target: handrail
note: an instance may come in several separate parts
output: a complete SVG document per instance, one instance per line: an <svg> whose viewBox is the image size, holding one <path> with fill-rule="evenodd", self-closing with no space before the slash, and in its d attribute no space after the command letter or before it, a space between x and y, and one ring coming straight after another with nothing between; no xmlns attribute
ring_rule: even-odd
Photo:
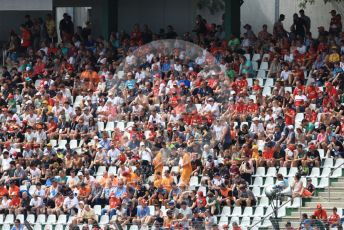
<svg viewBox="0 0 344 230"><path fill-rule="evenodd" d="M332 176L333 172L339 168L344 165L344 162L342 163L338 166L337 167L332 169L327 177L328 179L328 184L329 182L328 187L328 201L330 201L330 186L331 188L330 183L330 177Z"/></svg>
<svg viewBox="0 0 344 230"><path fill-rule="evenodd" d="M257 224L262 223L266 219L272 215L277 211L278 212L280 208L281 208L293 200L293 198L287 201L277 208L277 210L274 210L270 213L266 215L260 220L254 224L248 227L249 230L256 226ZM302 207L302 197L300 201L301 205ZM272 202L274 202L273 200Z"/></svg>

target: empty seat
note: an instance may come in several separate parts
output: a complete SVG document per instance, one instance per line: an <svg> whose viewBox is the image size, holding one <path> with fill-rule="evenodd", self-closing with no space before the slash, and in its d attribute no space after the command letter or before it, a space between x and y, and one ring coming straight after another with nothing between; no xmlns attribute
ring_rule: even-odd
<svg viewBox="0 0 344 230"><path fill-rule="evenodd" d="M96 176L97 175L104 175L102 174L106 171L106 167L104 166L99 166L97 172Z"/></svg>
<svg viewBox="0 0 344 230"><path fill-rule="evenodd" d="M222 212L221 216L230 216L231 214L231 207L228 206L224 206L222 210Z"/></svg>
<svg viewBox="0 0 344 230"><path fill-rule="evenodd" d="M197 176L192 176L190 179L190 186L198 186L199 185L198 178Z"/></svg>
<svg viewBox="0 0 344 230"><path fill-rule="evenodd" d="M240 226L245 228L246 227L250 226L251 223L250 218L251 217L245 216L244 216L241 221Z"/></svg>
<svg viewBox="0 0 344 230"><path fill-rule="evenodd" d="M273 185L274 183L274 178L272 177L267 177L264 183L264 185L265 187L269 185Z"/></svg>
<svg viewBox="0 0 344 230"><path fill-rule="evenodd" d="M239 217L233 216L232 218L231 216L230 225L232 225L235 221L239 226Z"/></svg>
<svg viewBox="0 0 344 230"><path fill-rule="evenodd" d="M42 230L42 225L40 224L35 224L33 228L33 230Z"/></svg>
<svg viewBox="0 0 344 230"><path fill-rule="evenodd" d="M292 202L292 203L291 207L294 208L298 208L302 206L302 199L299 197L295 197Z"/></svg>
<svg viewBox="0 0 344 230"><path fill-rule="evenodd" d="M14 220L14 215L12 214L7 214L5 220L4 219L4 224L13 224Z"/></svg>
<svg viewBox="0 0 344 230"><path fill-rule="evenodd" d="M78 147L77 140L73 139L74 140L70 140L69 144L71 149L76 149Z"/></svg>
<svg viewBox="0 0 344 230"><path fill-rule="evenodd" d="M64 225L60 224L58 224L56 225L54 230L64 230Z"/></svg>
<svg viewBox="0 0 344 230"><path fill-rule="evenodd" d="M320 175L320 168L314 167L313 167L311 172L310 177L319 177Z"/></svg>
<svg viewBox="0 0 344 230"><path fill-rule="evenodd" d="M341 167L339 168L344 168L344 159L342 158L338 158L340 159L336 159L335 163L334 168Z"/></svg>
<svg viewBox="0 0 344 230"><path fill-rule="evenodd" d="M266 175L268 177L276 177L277 171L275 167L269 167L267 172Z"/></svg>
<svg viewBox="0 0 344 230"><path fill-rule="evenodd" d="M22 214L18 214L16 217L16 219L19 219L20 221L20 223L24 223L24 215Z"/></svg>
<svg viewBox="0 0 344 230"><path fill-rule="evenodd" d="M319 153L321 159L323 159L325 156L324 149L317 149Z"/></svg>
<svg viewBox="0 0 344 230"><path fill-rule="evenodd" d="M329 177L333 178L337 178L342 176L342 168L340 167L338 168L333 171L331 176Z"/></svg>
<svg viewBox="0 0 344 230"><path fill-rule="evenodd" d="M256 217L260 217L264 216L264 207L262 206L257 206L256 208L253 216Z"/></svg>
<svg viewBox="0 0 344 230"><path fill-rule="evenodd" d="M29 214L26 219L26 221L27 221L32 224L36 223L35 222L35 215L33 214Z"/></svg>
<svg viewBox="0 0 344 230"><path fill-rule="evenodd" d="M46 224L56 224L57 219L56 221L56 215L49 215L47 219Z"/></svg>
<svg viewBox="0 0 344 230"><path fill-rule="evenodd" d="M100 220L99 224L102 225L107 225L109 222L109 216L107 215L102 215L100 219Z"/></svg>
<svg viewBox="0 0 344 230"><path fill-rule="evenodd" d="M256 62L260 60L261 58L260 54L256 54L258 53L254 54L253 53L252 61Z"/></svg>
<svg viewBox="0 0 344 230"><path fill-rule="evenodd" d="M288 176L287 175L287 168L285 167L280 167L278 171L278 173L282 175L284 177Z"/></svg>
<svg viewBox="0 0 344 230"><path fill-rule="evenodd" d="M264 220L261 226L264 228L268 228L268 227L272 226L271 222L268 218Z"/></svg>
<svg viewBox="0 0 344 230"><path fill-rule="evenodd" d="M256 196L254 197L260 197L261 195L260 187L253 187L252 189L252 193Z"/></svg>
<svg viewBox="0 0 344 230"><path fill-rule="evenodd" d="M107 122L105 130L108 131L114 131L115 127L115 126L114 122Z"/></svg>
<svg viewBox="0 0 344 230"><path fill-rule="evenodd" d="M258 177L265 176L265 167L258 167L255 174L252 176Z"/></svg>
<svg viewBox="0 0 344 230"><path fill-rule="evenodd" d="M57 222L57 224L66 224L67 222L67 216L65 215L59 215Z"/></svg>
<svg viewBox="0 0 344 230"><path fill-rule="evenodd" d="M124 122L117 122L116 127L117 128L122 131L124 131L125 130L125 126Z"/></svg>
<svg viewBox="0 0 344 230"><path fill-rule="evenodd" d="M253 216L253 208L251 207L245 207L244 211L242 215L244 217L249 217Z"/></svg>
<svg viewBox="0 0 344 230"><path fill-rule="evenodd" d="M267 86L266 85L263 89L263 93L262 91L263 96L271 96L271 87Z"/></svg>
<svg viewBox="0 0 344 230"><path fill-rule="evenodd" d="M261 177L256 177L254 181L253 186L260 186L258 187L263 186L263 178Z"/></svg>
<svg viewBox="0 0 344 230"><path fill-rule="evenodd" d="M328 177L330 174L332 169L330 168L323 168L323 170L321 174L321 177Z"/></svg>
<svg viewBox="0 0 344 230"><path fill-rule="evenodd" d="M109 175L110 173L115 174L116 174L117 169L116 166L110 166L108 170Z"/></svg>
<svg viewBox="0 0 344 230"><path fill-rule="evenodd" d="M218 224L222 226L223 225L228 224L228 217L226 216L221 216Z"/></svg>
<svg viewBox="0 0 344 230"><path fill-rule="evenodd" d="M240 206L238 207L237 205L236 208L235 206L231 215L232 216L241 216L242 214L242 210Z"/></svg>
<svg viewBox="0 0 344 230"><path fill-rule="evenodd" d="M268 62L261 62L260 69L261 70L268 70L269 66L268 67Z"/></svg>
<svg viewBox="0 0 344 230"><path fill-rule="evenodd" d="M136 225L131 225L129 229L130 230L139 230L139 227Z"/></svg>
<svg viewBox="0 0 344 230"><path fill-rule="evenodd" d="M252 61L252 66L254 71L257 71L258 69L258 63L256 61Z"/></svg>
<svg viewBox="0 0 344 230"><path fill-rule="evenodd" d="M267 78L265 84L265 86L274 87L274 79L272 78Z"/></svg>
<svg viewBox="0 0 344 230"><path fill-rule="evenodd" d="M259 206L264 207L268 207L269 205L269 198L267 197L261 197L259 202Z"/></svg>
<svg viewBox="0 0 344 230"><path fill-rule="evenodd" d="M298 168L296 167L291 167L288 174L288 177L294 177L298 172Z"/></svg>
<svg viewBox="0 0 344 230"><path fill-rule="evenodd" d="M1 229L4 230L10 230L11 228L10 224L3 224Z"/></svg>
<svg viewBox="0 0 344 230"><path fill-rule="evenodd" d="M257 78L266 78L266 71L262 69L259 69L257 74Z"/></svg>
<svg viewBox="0 0 344 230"><path fill-rule="evenodd" d="M325 158L323 165L323 168L332 168L334 164L333 158Z"/></svg>
<svg viewBox="0 0 344 230"><path fill-rule="evenodd" d="M262 223L261 222L261 216L255 216L252 221L252 225L250 226L259 227L260 227Z"/></svg>
<svg viewBox="0 0 344 230"><path fill-rule="evenodd" d="M97 123L98 131L104 131L104 122L98 121Z"/></svg>
<svg viewBox="0 0 344 230"><path fill-rule="evenodd" d="M42 214L38 215L36 222L38 224L45 224L46 222L46 215Z"/></svg>

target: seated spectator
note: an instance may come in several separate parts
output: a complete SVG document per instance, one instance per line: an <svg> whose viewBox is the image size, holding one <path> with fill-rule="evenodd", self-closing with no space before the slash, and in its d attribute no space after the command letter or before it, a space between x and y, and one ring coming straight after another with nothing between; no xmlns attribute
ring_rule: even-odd
<svg viewBox="0 0 344 230"><path fill-rule="evenodd" d="M327 213L325 209L323 209L321 204L317 204L316 209L316 211L315 209L313 216L314 214L315 218L326 223L327 223L328 219Z"/></svg>
<svg viewBox="0 0 344 230"><path fill-rule="evenodd" d="M235 202L237 206L250 207L256 205L256 199L254 195L251 190L248 189L246 185L242 184L239 187L238 196L237 200Z"/></svg>

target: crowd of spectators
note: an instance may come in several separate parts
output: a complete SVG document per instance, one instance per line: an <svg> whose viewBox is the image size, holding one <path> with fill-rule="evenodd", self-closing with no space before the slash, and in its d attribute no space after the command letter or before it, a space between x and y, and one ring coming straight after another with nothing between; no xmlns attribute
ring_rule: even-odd
<svg viewBox="0 0 344 230"><path fill-rule="evenodd" d="M5 63L2 67L0 98L0 140L1 148L0 213L27 214L67 214L71 220L70 229L78 228L78 224L92 224L96 230L99 217L93 208L98 205L102 206L101 215L109 215L110 225L102 226L105 230L116 225L152 225L157 228L192 229L228 229L228 225L217 224L217 216L225 206L256 206L257 199L249 187L257 167L298 167L299 172L291 185L293 197L310 197L315 195L311 180L304 186L299 177L309 174L312 168L321 166L321 158L318 149L322 149L327 157L338 159L344 156L343 138L344 128L343 106L344 37L340 15L333 10L329 29L319 25L317 35L310 32L311 20L302 12L293 15L294 22L288 31L283 23L285 16L281 15L270 34L266 24L256 36L249 23L245 25L242 39L234 36L226 40L222 25L209 24L202 16L197 16L194 30L182 35L177 34L171 25L155 34L146 26L135 25L130 33L123 31L111 34L109 40L92 34L91 23L87 22L84 28L74 26L68 13L61 21L59 34L63 42L57 43L58 33L52 16L48 14L45 20L26 17L25 23L20 26L20 33L11 32ZM179 39L199 45L200 49L193 60L176 48L173 53L164 53L164 49L148 47L137 63L139 46L163 39ZM313 218L340 226L338 219L325 217L317 212ZM195 184L201 184L207 190L196 190ZM232 229L240 229L237 223L233 223ZM196 177L200 179L197 183L189 180ZM210 70L209 63L219 68ZM285 182L279 174L276 180ZM309 221L306 217L305 230ZM269 78L273 83L267 86ZM297 114L304 114L301 120Z"/></svg>

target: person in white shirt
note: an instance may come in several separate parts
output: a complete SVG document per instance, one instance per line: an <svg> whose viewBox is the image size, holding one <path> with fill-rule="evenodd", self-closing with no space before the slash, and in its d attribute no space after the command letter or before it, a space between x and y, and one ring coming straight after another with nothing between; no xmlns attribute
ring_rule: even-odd
<svg viewBox="0 0 344 230"><path fill-rule="evenodd" d="M6 171L10 169L10 162L13 160L9 157L9 153L8 151L4 151L3 154L2 158L1 159L1 170L2 172Z"/></svg>
<svg viewBox="0 0 344 230"><path fill-rule="evenodd" d="M308 100L307 96L304 95L301 89L299 89L297 93L298 94L294 96L294 104L296 108L297 112L303 112L304 110L305 104Z"/></svg>
<svg viewBox="0 0 344 230"><path fill-rule="evenodd" d="M255 117L251 120L253 121L250 128L250 132L254 133L254 134L258 135L258 139L260 139L261 135L262 134L263 134L265 130L264 131L264 127L263 125L260 121L258 117Z"/></svg>
<svg viewBox="0 0 344 230"><path fill-rule="evenodd" d="M145 162L151 163L152 161L152 154L151 150L147 147L146 147L144 142L142 142L140 143L139 156L140 156L142 161L147 161Z"/></svg>
<svg viewBox="0 0 344 230"><path fill-rule="evenodd" d="M283 70L280 75L281 80L286 81L287 81L291 72L289 69L289 65L285 64Z"/></svg>
<svg viewBox="0 0 344 230"><path fill-rule="evenodd" d="M71 188L72 187L76 186L80 181L80 180L76 175L76 173L73 169L72 171L71 169L70 174L72 176L68 177L66 184L67 186Z"/></svg>
<svg viewBox="0 0 344 230"><path fill-rule="evenodd" d="M73 216L77 214L78 212L78 198L72 193L70 193L65 199L63 205L63 209L65 213L70 215Z"/></svg>
<svg viewBox="0 0 344 230"><path fill-rule="evenodd" d="M41 214L39 213L44 213L44 209L43 202L42 198L38 196L35 194L33 194L33 199L32 197L30 202L31 210L31 211L35 213L37 215Z"/></svg>
<svg viewBox="0 0 344 230"><path fill-rule="evenodd" d="M207 101L208 102L206 106L202 109L203 114L205 114L210 113L216 117L218 117L220 113L220 110L218 104L215 103L213 98L208 98Z"/></svg>

